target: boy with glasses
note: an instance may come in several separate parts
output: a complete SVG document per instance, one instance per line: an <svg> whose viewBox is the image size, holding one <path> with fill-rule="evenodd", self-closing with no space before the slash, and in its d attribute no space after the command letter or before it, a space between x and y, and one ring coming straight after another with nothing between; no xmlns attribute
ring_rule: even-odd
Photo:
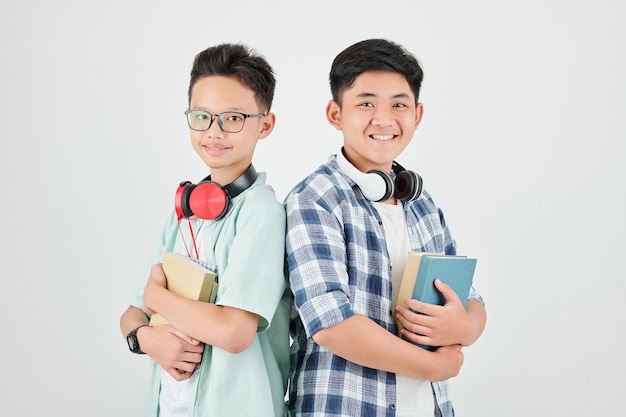
<svg viewBox="0 0 626 417"><path fill-rule="evenodd" d="M481 297L472 289L465 309L453 289L438 281L437 287L447 299L444 306L431 305L412 300L405 300L411 310L393 306L409 250L456 255L456 247L441 211L427 192L421 189L421 177L404 169L394 161L411 141L422 117L423 107L418 99L423 73L417 59L400 45L383 39L370 39L352 45L336 57L330 71L331 100L325 111L331 125L343 133L343 147L324 164L294 187L285 199L287 218L286 252L290 284L295 298L292 314L292 363L288 409L293 416L454 416L446 380L457 375L463 362L462 348L476 341L485 327L486 315ZM398 337L397 319L403 325L402 336L415 343L440 347L431 352Z"/></svg>
<svg viewBox="0 0 626 417"><path fill-rule="evenodd" d="M288 334L290 294L284 272L284 241L285 219L284 207L276 199L273 188L266 184L266 175L253 170L252 159L257 142L267 137L274 129L275 115L270 112L275 88L273 70L263 57L240 44L221 44L202 51L195 57L188 91L189 105L186 114L193 149L210 170L210 175L197 185L181 184L184 190L176 193L175 209L166 224L145 279L140 280L129 307L121 316L120 326L132 352L146 354L153 360L145 416L208 416L275 417L284 415L284 399L289 368L289 338ZM216 301L211 303L183 298L170 291L160 263L165 252L176 252L217 267L218 289ZM170 323L149 327L149 315L157 312ZM214 187L210 193L197 195L196 191L205 186ZM181 220L189 222L189 230L181 226ZM223 198L216 204L214 191Z"/></svg>

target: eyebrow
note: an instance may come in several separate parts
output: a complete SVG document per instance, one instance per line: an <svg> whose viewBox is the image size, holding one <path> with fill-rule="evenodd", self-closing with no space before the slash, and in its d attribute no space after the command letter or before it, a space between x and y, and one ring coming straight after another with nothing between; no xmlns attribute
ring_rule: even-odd
<svg viewBox="0 0 626 417"><path fill-rule="evenodd" d="M364 92L357 95L357 98L363 98L378 97L375 93ZM399 93L397 94L396 94L391 97L392 99L396 99L400 98L409 99L409 95L405 93Z"/></svg>
<svg viewBox="0 0 626 417"><path fill-rule="evenodd" d="M189 108L191 109L189 110L198 110L207 112L215 114L219 114L225 112L229 112L248 113L241 107L231 107L226 109L228 110L223 110L217 113L215 113L211 111L207 108L203 106L194 106Z"/></svg>

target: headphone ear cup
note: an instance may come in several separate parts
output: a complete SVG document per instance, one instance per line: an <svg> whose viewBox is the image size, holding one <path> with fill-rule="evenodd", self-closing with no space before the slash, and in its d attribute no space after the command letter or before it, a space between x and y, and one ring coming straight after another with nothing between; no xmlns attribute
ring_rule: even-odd
<svg viewBox="0 0 626 417"><path fill-rule="evenodd" d="M379 170L371 170L367 173L362 172L349 162L343 153L343 148L336 156L336 161L339 167L351 180L355 182L361 191L364 197L371 201L378 202L387 201L393 194L393 182L390 176L386 172Z"/></svg>
<svg viewBox="0 0 626 417"><path fill-rule="evenodd" d="M181 182L175 193L175 211L179 220L183 218L187 218L192 217L193 213L189 207L188 201L189 197L189 194L196 186L189 181Z"/></svg>
<svg viewBox="0 0 626 417"><path fill-rule="evenodd" d="M421 195L423 183L421 176L412 171L404 170L397 174L394 183L394 194L396 198L402 201L412 201L417 199Z"/></svg>
<svg viewBox="0 0 626 417"><path fill-rule="evenodd" d="M201 182L189 193L188 205L191 212L196 216L202 219L210 220L219 219L226 213L229 200L227 194L219 184L209 181Z"/></svg>
<svg viewBox="0 0 626 417"><path fill-rule="evenodd" d="M375 169L369 171L365 175L369 176L362 183L358 183L365 197L374 202L384 202L390 199L394 192L394 186L391 177L386 172ZM378 181L379 177L382 181Z"/></svg>
<svg viewBox="0 0 626 417"><path fill-rule="evenodd" d="M178 219L195 217L207 220L218 220L224 217L228 210L230 198L234 198L254 184L258 176L256 171L251 163L244 173L234 181L226 186L222 186L216 182L212 181L210 175L196 185L188 181L181 182L176 191L175 198L175 211Z"/></svg>

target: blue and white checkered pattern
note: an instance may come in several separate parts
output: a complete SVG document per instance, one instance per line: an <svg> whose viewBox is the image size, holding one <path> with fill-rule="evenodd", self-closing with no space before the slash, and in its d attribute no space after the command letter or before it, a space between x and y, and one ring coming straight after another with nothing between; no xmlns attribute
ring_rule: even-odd
<svg viewBox="0 0 626 417"><path fill-rule="evenodd" d="M360 366L335 355L316 344L311 337L317 331L334 325L356 314L363 314L393 334L397 334L397 328L392 313L392 286L390 265L381 218L371 203L364 198L357 185L344 175L331 155L329 162L321 166L291 191L285 200L287 215L287 233L286 244L288 269L294 300L291 329L293 340L289 411L292 416L395 416L395 374ZM412 250L418 251L443 252L451 255L456 254L455 244L445 223L443 215L426 191L418 200L404 204ZM439 410L446 417L454 416L446 381L432 384ZM472 287L470 299L481 299Z"/></svg>

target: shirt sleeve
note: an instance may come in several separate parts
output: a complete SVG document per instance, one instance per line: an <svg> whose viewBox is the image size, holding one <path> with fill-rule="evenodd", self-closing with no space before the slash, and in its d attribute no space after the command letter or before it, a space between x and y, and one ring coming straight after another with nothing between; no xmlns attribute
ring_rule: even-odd
<svg viewBox="0 0 626 417"><path fill-rule="evenodd" d="M265 331L269 326L287 285L284 273L285 219L284 207L275 200L261 197L248 196L241 209L234 213L234 223L236 230L228 252L228 261L225 268L220 265L218 299L216 303L249 311L260 316L259 331Z"/></svg>
<svg viewBox="0 0 626 417"><path fill-rule="evenodd" d="M346 265L346 247L341 225L338 219L332 212L331 207L336 207L326 195L324 200L315 198L305 193L293 193L286 199L287 221L286 251L289 280L294 297L294 301L307 334L310 337L318 331L336 324L355 314L349 300L349 281ZM317 201L324 202L325 206L319 205Z"/></svg>

